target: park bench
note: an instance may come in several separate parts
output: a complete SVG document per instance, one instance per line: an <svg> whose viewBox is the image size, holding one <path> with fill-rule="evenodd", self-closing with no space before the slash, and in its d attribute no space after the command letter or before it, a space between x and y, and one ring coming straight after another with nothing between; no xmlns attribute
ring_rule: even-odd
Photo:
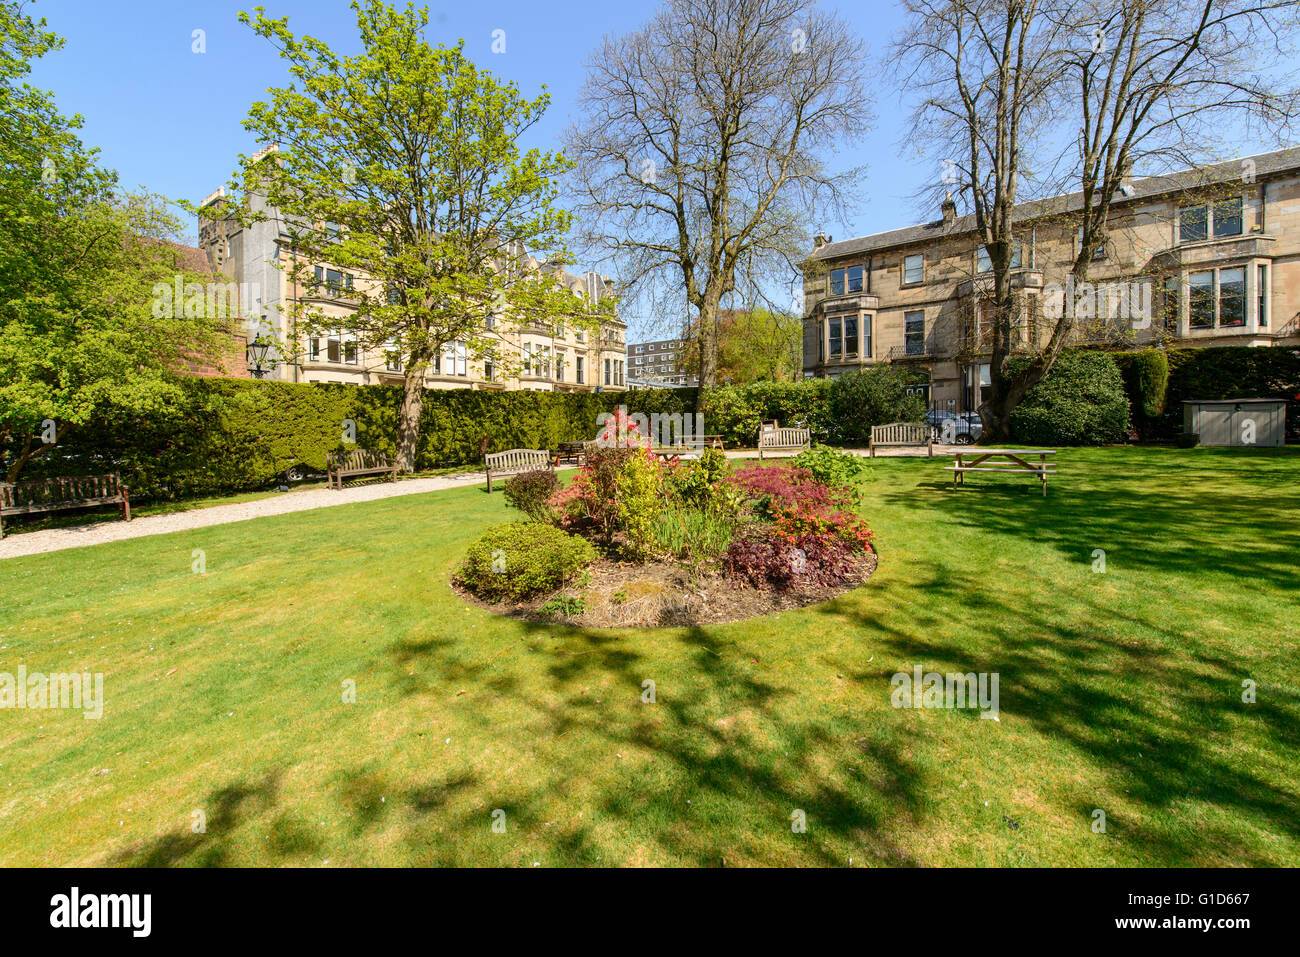
<svg viewBox="0 0 1300 957"><path fill-rule="evenodd" d="M929 457L933 457L933 430L928 424L918 423L899 422L872 427L869 443L869 455L874 458L876 447L926 447Z"/></svg>
<svg viewBox="0 0 1300 957"><path fill-rule="evenodd" d="M810 430L805 428L769 426L765 425L760 433L758 448L760 461L764 459L764 452L781 451L801 451L810 447Z"/></svg>
<svg viewBox="0 0 1300 957"><path fill-rule="evenodd" d="M1044 497L1047 490L1047 476L1056 474L1055 463L1047 462L1047 456L1056 454L1054 450L1031 450L975 448L971 450L955 452L955 464L944 469L954 472L953 479L954 491L960 482L964 487L966 472L993 472L1031 474L1040 479ZM1026 461L1036 457L1038 462Z"/></svg>
<svg viewBox="0 0 1300 957"><path fill-rule="evenodd" d="M485 469L487 477L487 492L492 492L492 483L494 476L515 475L538 470L554 470L551 454L548 450L513 449L485 455Z"/></svg>
<svg viewBox="0 0 1300 957"><path fill-rule="evenodd" d="M118 504L126 522L131 519L128 487L122 484L119 475L115 474L54 478L15 483L0 483L0 537L3 537L3 516L34 513L107 504Z"/></svg>
<svg viewBox="0 0 1300 957"><path fill-rule="evenodd" d="M365 475L389 473L392 481L396 482L398 467L391 463L386 453L360 449L355 449L349 451L327 454L327 476L330 487L342 491L344 478Z"/></svg>

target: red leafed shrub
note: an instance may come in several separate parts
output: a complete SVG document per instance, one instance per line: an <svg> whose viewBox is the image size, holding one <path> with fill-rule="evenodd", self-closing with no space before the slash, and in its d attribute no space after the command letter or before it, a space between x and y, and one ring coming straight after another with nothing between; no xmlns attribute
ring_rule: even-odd
<svg viewBox="0 0 1300 957"><path fill-rule="evenodd" d="M803 502L822 508L842 509L848 507L848 493L832 489L817 481L808 470L795 468L752 466L729 475L724 481L739 490L746 500L752 503L755 514L762 518L771 518L779 507L792 508Z"/></svg>
<svg viewBox="0 0 1300 957"><path fill-rule="evenodd" d="M782 590L795 585L814 586L834 586L851 580L856 570L854 547L839 537L807 535L792 542L785 539L772 526L759 526L746 535L733 541L724 557L724 567L729 577L757 588Z"/></svg>
<svg viewBox="0 0 1300 957"><path fill-rule="evenodd" d="M801 544L809 539L822 540L840 540L854 552L863 552L871 545L872 533L864 521L851 512L843 509L802 500L793 506L774 506L772 520L773 535L789 544Z"/></svg>

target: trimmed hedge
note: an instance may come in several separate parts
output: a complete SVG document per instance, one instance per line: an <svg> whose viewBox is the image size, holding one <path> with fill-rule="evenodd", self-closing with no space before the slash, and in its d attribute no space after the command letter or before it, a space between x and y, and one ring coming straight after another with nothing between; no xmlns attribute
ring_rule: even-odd
<svg viewBox="0 0 1300 957"><path fill-rule="evenodd" d="M1061 446L1111 444L1125 441L1129 433L1130 413L1119 368L1110 355L1098 352L1067 350L1062 352L1045 378L1027 392L1023 401L1011 414L1011 428L1016 440L1035 445ZM1007 361L1011 375L1018 374L1028 363L1028 358L1016 356Z"/></svg>
<svg viewBox="0 0 1300 957"><path fill-rule="evenodd" d="M354 447L344 442L345 422L353 422L356 446L394 454L401 387L271 382L241 379L184 379L184 398L161 417L128 417L100 422L68 432L56 450L33 461L21 474L22 479L119 471L137 501L180 498L264 488L282 479L289 467L302 466L309 472L324 473L327 453ZM488 452L516 448L553 448L558 442L590 439L597 433L599 416L624 403L632 413L690 413L696 401L696 389L662 390L622 393L564 393L457 389L426 391L417 454L418 470L481 463L481 441L486 437Z"/></svg>
<svg viewBox="0 0 1300 957"><path fill-rule="evenodd" d="M1300 348L1221 346L1117 353L1113 355L1125 375L1125 388L1140 438L1169 440L1181 433L1183 426L1183 401L1201 399L1254 398L1287 398L1287 442L1300 442ZM1157 384L1148 385L1134 369L1135 363L1149 362L1148 356L1164 356L1168 371L1162 406L1153 416L1147 412Z"/></svg>

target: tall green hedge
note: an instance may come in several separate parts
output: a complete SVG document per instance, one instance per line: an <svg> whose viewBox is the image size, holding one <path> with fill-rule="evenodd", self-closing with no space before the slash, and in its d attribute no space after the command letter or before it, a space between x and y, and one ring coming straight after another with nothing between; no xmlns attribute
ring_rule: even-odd
<svg viewBox="0 0 1300 957"><path fill-rule="evenodd" d="M1141 438L1168 439L1180 433L1183 427L1183 405L1184 400L1240 398L1287 398L1287 442L1300 442L1300 348L1223 346L1117 353L1114 358L1125 372L1125 388ZM1147 410L1156 390L1156 383L1144 378L1136 367L1139 363L1152 362L1150 356L1163 356L1168 370L1162 408L1150 415Z"/></svg>
<svg viewBox="0 0 1300 957"><path fill-rule="evenodd" d="M162 416L107 419L67 433L56 450L32 461L20 478L119 471L138 500L170 499L262 488L274 483L293 465L323 473L328 452L354 447L344 442L346 424L350 419L357 446L394 453L401 391L400 387L270 382L239 379L186 379L183 399ZM632 413L692 413L696 399L695 389L641 391L625 393L564 393L457 389L426 391L417 454L417 469L481 463L481 442L486 437L488 452L514 448L553 448L557 442L592 438L597 433L600 415L622 404ZM0 448L6 461L13 450Z"/></svg>
<svg viewBox="0 0 1300 957"><path fill-rule="evenodd" d="M1111 444L1126 441L1130 423L1129 409L1119 368L1110 355L1098 352L1064 350L1047 375L1025 395L1024 400L1011 413L1011 427L1016 439L1030 444L1055 446ZM1011 375L1017 375L1029 361L1026 357L1016 356L1007 361Z"/></svg>

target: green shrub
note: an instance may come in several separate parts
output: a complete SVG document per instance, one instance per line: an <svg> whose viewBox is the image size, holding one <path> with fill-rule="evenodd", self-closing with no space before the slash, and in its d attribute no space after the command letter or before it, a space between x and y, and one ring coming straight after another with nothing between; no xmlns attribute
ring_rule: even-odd
<svg viewBox="0 0 1300 957"><path fill-rule="evenodd" d="M1049 446L1094 445L1124 442L1129 432L1129 408L1118 367L1109 355L1099 352L1067 350L1062 352L1046 377L1031 389L1010 417L1012 432L1018 442ZM1008 372L1017 375L1029 361L1026 357L1016 356L1008 360Z"/></svg>
<svg viewBox="0 0 1300 957"><path fill-rule="evenodd" d="M1135 352L1115 353L1113 357L1121 372L1134 426L1140 438L1149 440L1157 432L1159 419L1165 410L1169 378L1169 365L1166 352L1160 349L1148 349Z"/></svg>
<svg viewBox="0 0 1300 957"><path fill-rule="evenodd" d="M703 412L705 431L722 435L726 442L754 448L762 421L775 420L786 426L809 428L814 438L825 441L837 432L830 411L829 399L831 383L828 379L813 379L796 382L760 382L745 386L726 386L708 390L705 395Z"/></svg>
<svg viewBox="0 0 1300 957"><path fill-rule="evenodd" d="M539 469L514 475L502 486L506 503L522 512L535 522L551 522L554 517L554 511L547 502L560 486L556 473L548 469Z"/></svg>
<svg viewBox="0 0 1300 957"><path fill-rule="evenodd" d="M684 461L669 473L672 486L671 491L675 498L683 504L698 508L704 508L713 504L719 480L726 475L730 467L727 457L720 449L704 449L699 459Z"/></svg>
<svg viewBox="0 0 1300 957"><path fill-rule="evenodd" d="M546 615L564 618L575 618L585 613L587 607L584 599L579 596L570 596L561 594L549 600L540 606L539 611Z"/></svg>
<svg viewBox="0 0 1300 957"><path fill-rule="evenodd" d="M801 452L791 460L792 467L806 470L812 474L813 478L825 485L835 487L852 487L854 483L869 476L871 471L861 456L820 445L814 445L809 449Z"/></svg>
<svg viewBox="0 0 1300 957"><path fill-rule="evenodd" d="M897 364L883 363L864 370L849 372L832 381L830 409L836 426L834 439L848 445L868 443L872 426L896 422L921 422L925 413L925 402L921 394L907 392L907 386L927 381L926 377Z"/></svg>
<svg viewBox="0 0 1300 957"><path fill-rule="evenodd" d="M624 534L627 548L632 557L642 561L652 555L654 540L654 518L661 511L664 501L664 484L660 469L654 461L638 450L629 455L624 462L617 478L618 523Z"/></svg>
<svg viewBox="0 0 1300 957"><path fill-rule="evenodd" d="M492 528L473 543L456 575L457 582L480 597L495 602L504 599L525 599L561 588L576 578L596 557L596 551L587 541L552 526L538 523L510 523Z"/></svg>

